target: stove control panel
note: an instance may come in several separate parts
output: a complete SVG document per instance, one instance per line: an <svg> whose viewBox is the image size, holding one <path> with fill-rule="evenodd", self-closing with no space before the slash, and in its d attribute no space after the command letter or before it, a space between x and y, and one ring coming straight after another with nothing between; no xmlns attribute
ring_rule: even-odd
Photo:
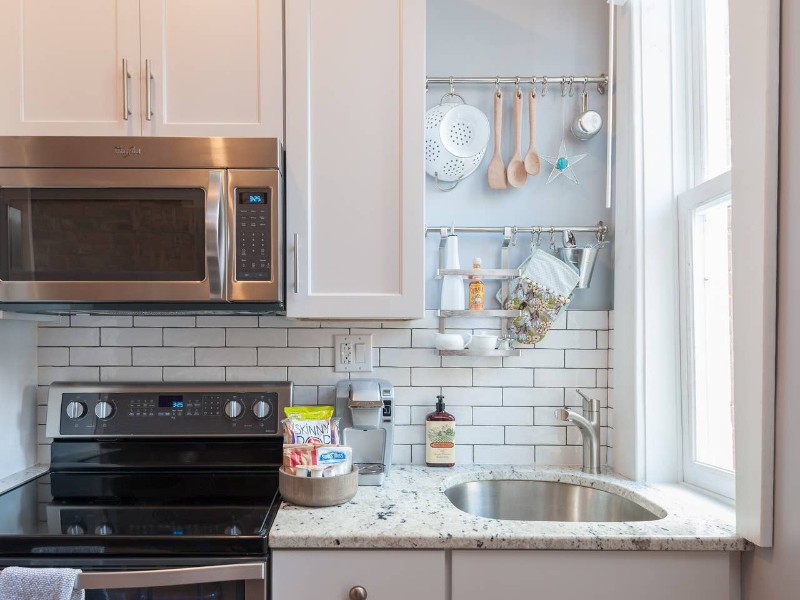
<svg viewBox="0 0 800 600"><path fill-rule="evenodd" d="M48 413L48 436L53 437L106 437L129 436L155 437L206 436L282 436L280 424L284 407L291 405L292 383L283 383L258 386L251 384L210 389L197 389L193 386L162 388L147 386L125 389L121 387L92 385L80 389L73 384L55 384L51 386ZM57 419L58 432L54 432L51 427L52 419Z"/></svg>

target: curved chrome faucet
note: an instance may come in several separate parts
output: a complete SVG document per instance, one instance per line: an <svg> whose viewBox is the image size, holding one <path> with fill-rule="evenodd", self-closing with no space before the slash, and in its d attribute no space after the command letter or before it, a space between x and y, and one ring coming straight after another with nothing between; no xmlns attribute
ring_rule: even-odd
<svg viewBox="0 0 800 600"><path fill-rule="evenodd" d="M583 471L589 473L596 474L601 472L600 461L600 402L585 395L581 390L577 388L576 392L583 398L583 416L565 408L555 410L555 415L557 419L575 424L581 432L583 443Z"/></svg>

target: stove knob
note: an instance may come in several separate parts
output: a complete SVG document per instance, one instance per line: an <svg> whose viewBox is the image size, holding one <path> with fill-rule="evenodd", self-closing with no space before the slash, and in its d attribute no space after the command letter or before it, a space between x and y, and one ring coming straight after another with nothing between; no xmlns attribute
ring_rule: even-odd
<svg viewBox="0 0 800 600"><path fill-rule="evenodd" d="M114 413L114 406L111 402L105 401L101 401L96 404L94 412L98 418L103 420L108 419L112 417Z"/></svg>
<svg viewBox="0 0 800 600"><path fill-rule="evenodd" d="M68 535L72 535L74 536L79 535L83 535L85 532L85 528L81 524L75 523L67 527L66 532Z"/></svg>
<svg viewBox="0 0 800 600"><path fill-rule="evenodd" d="M235 524L225 528L225 534L231 536L238 536L242 534L242 530L236 525Z"/></svg>
<svg viewBox="0 0 800 600"><path fill-rule="evenodd" d="M87 411L87 407L84 403L76 401L72 401L68 403L66 409L66 413L69 418L75 420L79 419L85 415Z"/></svg>
<svg viewBox="0 0 800 600"><path fill-rule="evenodd" d="M236 419L242 416L244 408L242 402L238 400L230 400L225 404L224 409L226 416L231 419Z"/></svg>
<svg viewBox="0 0 800 600"><path fill-rule="evenodd" d="M260 420L267 418L271 412L271 406L267 401L263 400L258 400L252 404L252 412L255 417Z"/></svg>
<svg viewBox="0 0 800 600"><path fill-rule="evenodd" d="M104 523L99 525L95 529L95 534L102 536L113 535L113 528L108 524Z"/></svg>

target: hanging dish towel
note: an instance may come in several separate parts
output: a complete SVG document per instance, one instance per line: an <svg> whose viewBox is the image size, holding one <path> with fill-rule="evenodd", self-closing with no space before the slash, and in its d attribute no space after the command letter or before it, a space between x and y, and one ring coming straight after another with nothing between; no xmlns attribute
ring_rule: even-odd
<svg viewBox="0 0 800 600"><path fill-rule="evenodd" d="M86 593L82 590L75 590L77 578L81 571L72 569L58 569L54 568L38 569L15 567L7 567L0 574L0 600L84 600Z"/></svg>
<svg viewBox="0 0 800 600"><path fill-rule="evenodd" d="M510 281L509 288L509 296L505 303L506 310L522 310L522 314L511 322L510 333L516 341L522 344L534 344L540 342L549 331L561 311L568 305L572 298L572 293L579 281L579 275L561 260L543 250L536 248L532 253L520 266L521 276ZM498 299L502 302L498 291Z"/></svg>

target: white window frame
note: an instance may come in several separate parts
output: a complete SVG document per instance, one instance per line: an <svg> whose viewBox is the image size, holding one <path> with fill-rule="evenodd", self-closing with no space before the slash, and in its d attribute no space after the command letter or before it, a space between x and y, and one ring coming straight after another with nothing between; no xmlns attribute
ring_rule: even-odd
<svg viewBox="0 0 800 600"><path fill-rule="evenodd" d="M731 175L730 171L697 186L678 196L679 244L679 270L681 339L682 419L682 458L683 480L687 483L734 500L736 482L734 473L699 462L695 459L695 408L694 303L694 216L697 209L710 207L728 200L731 196Z"/></svg>

